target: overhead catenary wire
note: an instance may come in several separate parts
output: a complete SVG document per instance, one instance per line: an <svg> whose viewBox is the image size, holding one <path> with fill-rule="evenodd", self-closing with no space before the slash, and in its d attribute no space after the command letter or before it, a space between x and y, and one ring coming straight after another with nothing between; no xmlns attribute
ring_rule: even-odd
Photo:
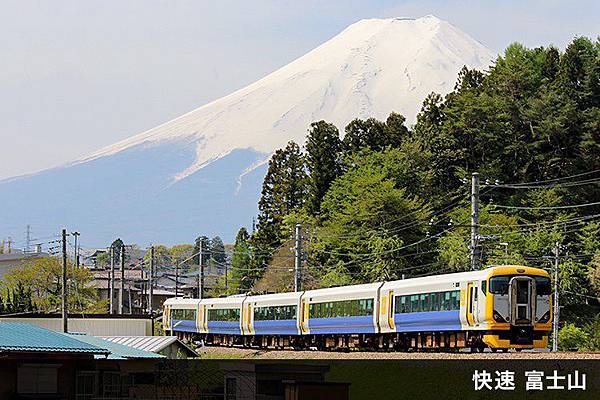
<svg viewBox="0 0 600 400"><path fill-rule="evenodd" d="M518 206L502 205L494 204L494 207L501 208L509 209L530 210L548 210L567 209L576 208L589 207L593 206L600 205L600 202L591 202L593 203L577 204L573 205L553 206L544 206L540 207L528 206Z"/></svg>

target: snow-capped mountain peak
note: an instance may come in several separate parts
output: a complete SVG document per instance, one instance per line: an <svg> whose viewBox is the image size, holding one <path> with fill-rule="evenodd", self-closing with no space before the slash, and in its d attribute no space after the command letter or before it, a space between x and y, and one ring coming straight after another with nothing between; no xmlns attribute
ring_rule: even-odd
<svg viewBox="0 0 600 400"><path fill-rule="evenodd" d="M394 18L388 19L364 19L351 25L336 36L305 55L254 83L231 94L196 109L166 123L88 155L77 162L83 162L114 154L137 145L156 145L163 141L185 140L195 147L197 157L193 163L172 177L176 180L184 178L211 162L225 156L235 149L252 149L268 155L291 139L303 144L309 122L325 119L342 128L352 119L358 117L384 118L392 111L401 112L412 123L424 97L432 91L445 93L453 88L458 70L464 65L477 68L486 68L494 57L494 53L450 24L431 15L417 19Z"/></svg>

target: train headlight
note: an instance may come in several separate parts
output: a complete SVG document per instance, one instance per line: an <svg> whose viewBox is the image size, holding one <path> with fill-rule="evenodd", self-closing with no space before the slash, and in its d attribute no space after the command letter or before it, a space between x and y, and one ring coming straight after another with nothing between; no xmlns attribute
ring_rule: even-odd
<svg viewBox="0 0 600 400"><path fill-rule="evenodd" d="M495 310L494 309L493 315L494 321L499 322L506 322L506 319L502 316Z"/></svg>
<svg viewBox="0 0 600 400"><path fill-rule="evenodd" d="M538 321L540 323L544 323L548 322L550 318L550 314L548 310Z"/></svg>

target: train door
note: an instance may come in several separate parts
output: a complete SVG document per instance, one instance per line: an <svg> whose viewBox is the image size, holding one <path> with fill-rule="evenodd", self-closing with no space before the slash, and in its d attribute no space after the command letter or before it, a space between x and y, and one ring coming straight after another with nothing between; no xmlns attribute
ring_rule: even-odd
<svg viewBox="0 0 600 400"><path fill-rule="evenodd" d="M467 283L467 291L466 295L467 299L466 310L466 316L467 322L469 326L474 326L478 324L479 320L478 316L479 312L478 307L478 290L479 290L477 281L473 281Z"/></svg>
<svg viewBox="0 0 600 400"><path fill-rule="evenodd" d="M246 305L246 314L247 318L246 323L247 323L246 328L246 334L250 334L250 335L254 333L253 326L253 308L252 303L250 303Z"/></svg>
<svg viewBox="0 0 600 400"><path fill-rule="evenodd" d="M395 302L394 301L394 291L390 290L389 292L389 296L388 317L388 323L389 327L391 330L395 330L394 313Z"/></svg>
<svg viewBox="0 0 600 400"><path fill-rule="evenodd" d="M202 323L203 323L204 332L207 333L208 333L208 325L207 327L208 318L207 305L205 304L203 305L201 305L203 317Z"/></svg>
<svg viewBox="0 0 600 400"><path fill-rule="evenodd" d="M511 324L516 325L529 325L533 324L533 317L535 314L536 301L535 286L534 280L529 277L518 276L511 279L509 283L509 287L511 311Z"/></svg>
<svg viewBox="0 0 600 400"><path fill-rule="evenodd" d="M163 328L165 331L170 330L168 331L172 330L171 327L171 311L169 306L165 305L163 309Z"/></svg>
<svg viewBox="0 0 600 400"><path fill-rule="evenodd" d="M196 328L198 332L203 333L202 329L204 328L204 308L205 307L200 304L199 303L196 318Z"/></svg>
<svg viewBox="0 0 600 400"><path fill-rule="evenodd" d="M308 319L309 321L309 306L304 297L305 296L301 296L298 314L299 328L300 334L308 334L309 332Z"/></svg>

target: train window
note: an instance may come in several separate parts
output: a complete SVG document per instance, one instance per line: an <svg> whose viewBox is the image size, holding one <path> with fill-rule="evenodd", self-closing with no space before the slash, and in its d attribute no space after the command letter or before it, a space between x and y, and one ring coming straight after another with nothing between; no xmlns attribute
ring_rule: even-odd
<svg viewBox="0 0 600 400"><path fill-rule="evenodd" d="M550 279L546 277L542 277L538 276L539 277L535 277L536 287L536 291L537 295L545 296L550 295L551 291Z"/></svg>
<svg viewBox="0 0 600 400"><path fill-rule="evenodd" d="M445 292L441 295L443 296L442 303L442 307L441 309L445 311L446 310L450 310L451 308L451 303L450 305L451 299L451 293L449 292Z"/></svg>
<svg viewBox="0 0 600 400"><path fill-rule="evenodd" d="M296 317L297 306L293 305L294 306L278 306L258 307L254 309L254 319L258 321L263 320L282 320L295 319ZM309 304L309 312L314 313L315 307L318 304Z"/></svg>
<svg viewBox="0 0 600 400"><path fill-rule="evenodd" d="M451 294L451 310L460 310L460 291L452 291Z"/></svg>
<svg viewBox="0 0 600 400"><path fill-rule="evenodd" d="M374 299L355 299L353 300L349 300L333 302L319 303L314 303L309 306L309 314L311 318L326 318L339 317L362 316L372 315L373 311ZM295 308L293 308L292 313L295 319Z"/></svg>
<svg viewBox="0 0 600 400"><path fill-rule="evenodd" d="M419 310L419 295L412 295L410 296L411 302L411 312L418 312Z"/></svg>
<svg viewBox="0 0 600 400"><path fill-rule="evenodd" d="M487 281L483 280L482 282L481 280L481 289L484 295L486 294L487 288Z"/></svg>
<svg viewBox="0 0 600 400"><path fill-rule="evenodd" d="M489 279L489 292L491 293L504 295L509 293L508 292L510 277L508 276L496 276Z"/></svg>
<svg viewBox="0 0 600 400"><path fill-rule="evenodd" d="M240 317L240 309L209 309L207 317L209 321L223 321L230 322L239 321Z"/></svg>
<svg viewBox="0 0 600 400"><path fill-rule="evenodd" d="M196 317L196 310L192 309L173 309L171 318L174 320L178 320L195 321Z"/></svg>
<svg viewBox="0 0 600 400"><path fill-rule="evenodd" d="M439 292L417 295L396 296L394 311L396 313L425 312L432 311L455 311L460 309L460 291L448 291L446 292Z"/></svg>
<svg viewBox="0 0 600 400"><path fill-rule="evenodd" d="M419 311L429 311L429 298L428 294L421 294L420 296L419 307Z"/></svg>
<svg viewBox="0 0 600 400"><path fill-rule="evenodd" d="M367 302L367 306L365 312L368 315L374 314L373 313L374 299L368 299Z"/></svg>

